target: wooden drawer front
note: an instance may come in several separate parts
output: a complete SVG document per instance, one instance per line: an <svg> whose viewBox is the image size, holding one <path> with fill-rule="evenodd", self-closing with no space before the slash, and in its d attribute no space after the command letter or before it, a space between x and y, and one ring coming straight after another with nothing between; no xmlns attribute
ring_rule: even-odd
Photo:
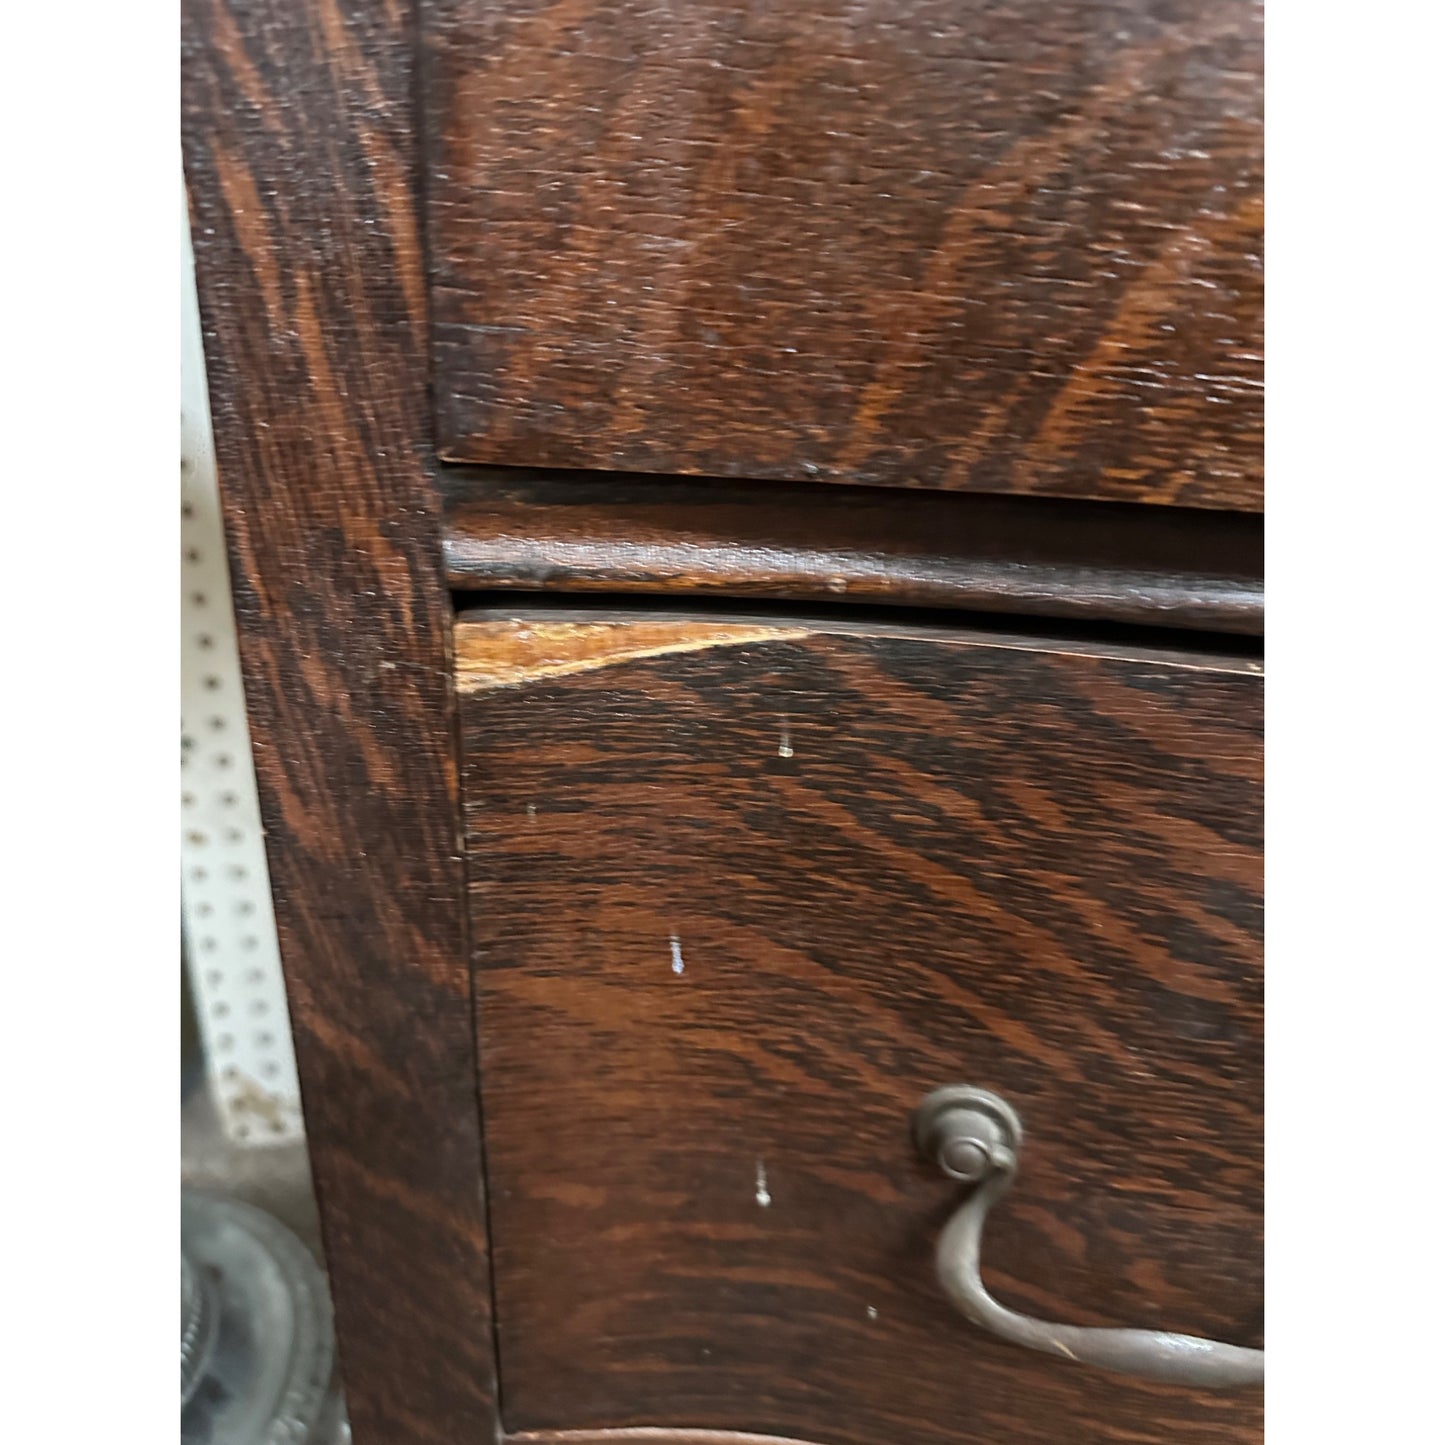
<svg viewBox="0 0 1445 1445"><path fill-rule="evenodd" d="M1258 0L722 0L663 7L646 0L423 0L435 391L442 455L462 461L1051 494L1256 510L1261 504L1262 23Z"/></svg>
<svg viewBox="0 0 1445 1445"><path fill-rule="evenodd" d="M505 1424L509 1432L643 1426L732 1429L840 1445L1251 1440L1260 1423L1258 1393L1203 1394L1092 1371L993 1340L953 1312L933 1279L932 1246L956 1194L910 1143L909 1112L934 1086L961 1081L994 1088L1021 1111L1029 1139L1020 1179L987 1228L983 1273L1007 1302L1046 1319L1169 1328L1259 1344L1261 1309L1260 680L1253 664L1140 654L1109 656L901 628L643 618L578 624L541 613L521 619L473 614L457 629L477 1003Z"/></svg>

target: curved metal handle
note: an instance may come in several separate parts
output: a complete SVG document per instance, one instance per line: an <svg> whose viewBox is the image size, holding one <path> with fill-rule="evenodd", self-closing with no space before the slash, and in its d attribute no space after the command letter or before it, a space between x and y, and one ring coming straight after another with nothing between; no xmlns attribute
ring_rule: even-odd
<svg viewBox="0 0 1445 1445"><path fill-rule="evenodd" d="M1014 1181L1023 1134L1019 1118L1006 1102L988 1091L967 1086L945 1086L927 1097L914 1115L915 1138L920 1151L948 1175L975 1187L941 1232L936 1255L939 1279L952 1301L969 1320L997 1336L1026 1347L1108 1369L1196 1387L1225 1388L1261 1384L1264 1377L1264 1351L1187 1335L1143 1329L1080 1327L1041 1321L1011 1310L990 1296L980 1276L981 1237L987 1213Z"/></svg>

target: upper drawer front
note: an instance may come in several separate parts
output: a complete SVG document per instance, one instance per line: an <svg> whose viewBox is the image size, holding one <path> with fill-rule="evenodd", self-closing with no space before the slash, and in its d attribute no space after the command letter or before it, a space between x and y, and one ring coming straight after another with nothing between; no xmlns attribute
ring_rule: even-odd
<svg viewBox="0 0 1445 1445"><path fill-rule="evenodd" d="M423 0L436 401L442 453L451 460L1096 497L1251 510L1261 506L1262 25L1258 0L705 0L677 7L650 0Z"/></svg>
<svg viewBox="0 0 1445 1445"><path fill-rule="evenodd" d="M933 1248L957 1190L914 1153L909 1113L934 1086L963 1082L994 1090L1020 1111L1027 1135L1019 1178L985 1230L984 1278L1009 1305L1052 1321L1175 1329L1257 1346L1261 1309L1260 679L1246 665L982 645L934 631L828 624L692 623L656 616L616 624L463 620L458 636L477 1001L503 1396L510 1431L643 1426L737 1429L835 1445L1237 1445L1258 1427L1259 1392L1210 1394L1138 1382L1002 1343L955 1314L934 1280Z"/></svg>

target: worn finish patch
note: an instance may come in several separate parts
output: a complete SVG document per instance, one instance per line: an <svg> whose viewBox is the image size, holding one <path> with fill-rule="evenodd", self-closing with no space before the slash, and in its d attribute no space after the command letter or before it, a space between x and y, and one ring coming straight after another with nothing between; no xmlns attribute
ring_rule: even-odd
<svg viewBox="0 0 1445 1445"><path fill-rule="evenodd" d="M458 692L470 693L574 674L647 657L803 637L812 629L676 620L568 623L505 619L485 622L463 621L456 631L456 671Z"/></svg>

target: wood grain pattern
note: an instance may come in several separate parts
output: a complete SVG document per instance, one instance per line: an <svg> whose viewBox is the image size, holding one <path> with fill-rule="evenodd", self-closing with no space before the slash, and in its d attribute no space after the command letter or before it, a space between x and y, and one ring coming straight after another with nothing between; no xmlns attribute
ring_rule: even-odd
<svg viewBox="0 0 1445 1445"><path fill-rule="evenodd" d="M742 1432L638 1427L613 1430L555 1431L531 1431L510 1433L504 1437L508 1445L811 1445L811 1442L791 1440L776 1436Z"/></svg>
<svg viewBox="0 0 1445 1445"><path fill-rule="evenodd" d="M377 0L184 0L183 132L215 430L251 728L311 1154L335 1304L340 1362L356 1445L452 1445L496 1439L495 1389L451 692L451 612L440 571L440 516L427 456L425 328L411 109L416 40L403 9Z"/></svg>
<svg viewBox="0 0 1445 1445"><path fill-rule="evenodd" d="M1046 1318L1172 1328L1257 1344L1261 1311L1260 679L1255 662L974 638L956 631L786 620L772 639L737 638L733 622L678 619L688 650L661 651L656 614L644 655L618 654L615 614L599 624L595 666L561 675L487 677L488 658L516 660L507 634L567 619L545 611L468 613L456 637L470 680L461 701L477 988L507 1427L521 1438L606 1442L609 1430L648 1427L679 1443L689 1430L735 1430L838 1445L967 1445L971 1442L1236 1442L1258 1437L1257 1397L1198 1394L1072 1367L988 1338L953 1314L933 1279L930 1250L954 1196L909 1141L909 1111L939 1083L983 1083L1016 1103L1029 1135L1020 1183L989 1224L984 1270L1003 1299Z"/></svg>
<svg viewBox="0 0 1445 1445"><path fill-rule="evenodd" d="M545 678L557 678L638 659L774 639L789 632L778 626L708 621L689 623L665 616L655 620L640 618L612 622L540 620L525 623L508 620L490 626L479 622L467 627L466 644L456 655L458 693L512 686Z"/></svg>
<svg viewBox="0 0 1445 1445"><path fill-rule="evenodd" d="M1262 505L1262 26L1258 0L869 0L704 0L685 6L642 0L423 0L436 400L440 446L450 460L1042 494L1256 510Z"/></svg>
<svg viewBox="0 0 1445 1445"><path fill-rule="evenodd" d="M1133 505L771 484L458 468L443 478L447 581L458 590L693 594L710 597L886 604L1259 635L1263 629L1263 520L1258 515Z"/></svg>

